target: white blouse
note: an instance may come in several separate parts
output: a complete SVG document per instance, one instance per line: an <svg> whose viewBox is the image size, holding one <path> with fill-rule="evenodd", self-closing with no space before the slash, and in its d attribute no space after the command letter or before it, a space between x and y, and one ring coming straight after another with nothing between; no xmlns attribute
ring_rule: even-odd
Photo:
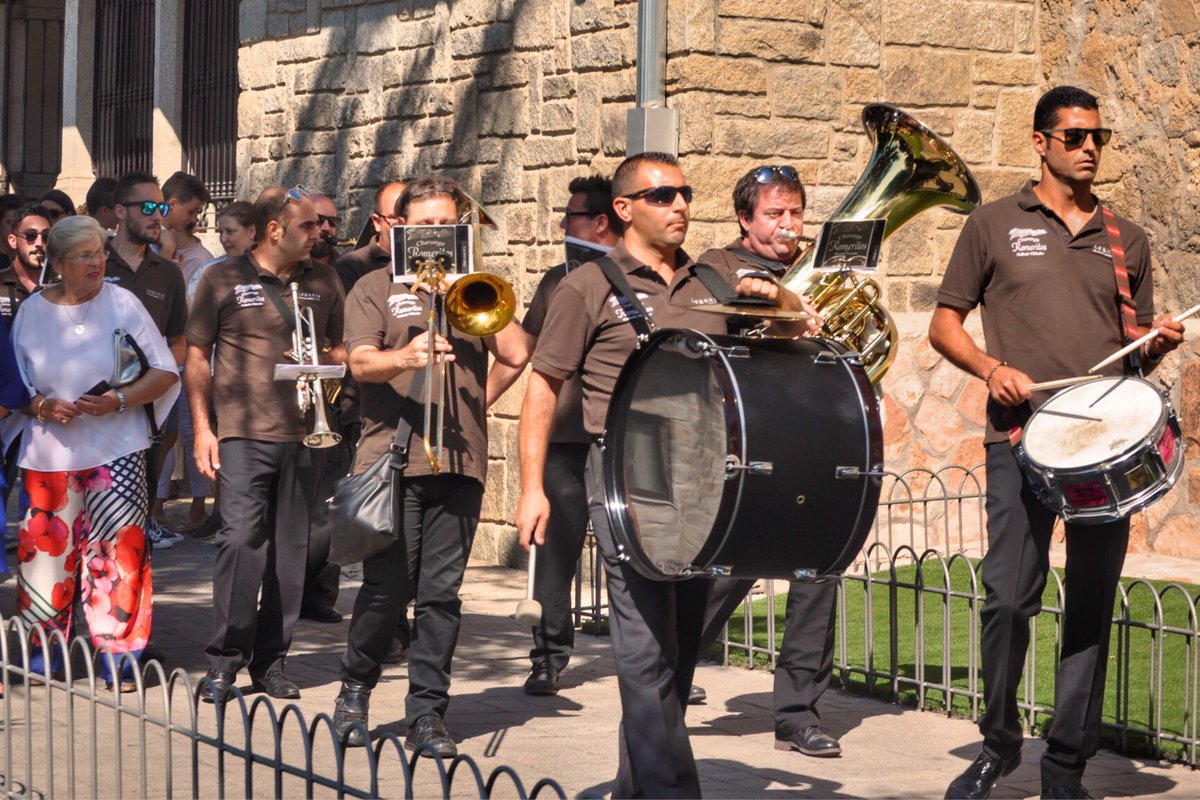
<svg viewBox="0 0 1200 800"><path fill-rule="evenodd" d="M129 333L142 349L151 367L175 373L177 366L166 341L139 299L126 289L106 282L94 298L76 306L62 306L49 302L38 292L22 304L13 325L12 336L21 375L32 394L74 401L101 381L112 381L115 367L114 330L122 329ZM98 466L150 447L150 431L146 414L140 407L129 407L124 414L111 413L98 417L82 415L65 424L25 417L18 465L23 468L46 472L81 470ZM161 426L179 394L181 385L177 382L153 404L157 422ZM81 323L84 329L82 335L74 332Z"/></svg>

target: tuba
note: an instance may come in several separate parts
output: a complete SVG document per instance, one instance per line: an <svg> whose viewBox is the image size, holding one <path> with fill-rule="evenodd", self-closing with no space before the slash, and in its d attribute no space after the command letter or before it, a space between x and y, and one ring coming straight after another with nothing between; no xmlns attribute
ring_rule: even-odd
<svg viewBox="0 0 1200 800"><path fill-rule="evenodd" d="M911 218L937 205L959 213L969 213L980 201L980 190L968 167L943 140L921 122L894 106L880 103L865 106L861 118L874 149L864 173L829 219L834 220L886 219L885 239ZM875 280L859 278L848 270L828 273L816 271L814 264L815 248L809 247L780 281L788 290L809 295L824 320L822 335L858 352L872 382L878 384L894 360L899 341L895 323L881 303L881 289Z"/></svg>

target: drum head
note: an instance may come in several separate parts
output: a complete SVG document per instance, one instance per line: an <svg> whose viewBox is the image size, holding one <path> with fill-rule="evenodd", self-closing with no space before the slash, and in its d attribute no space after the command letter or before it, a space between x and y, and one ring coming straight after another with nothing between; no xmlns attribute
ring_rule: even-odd
<svg viewBox="0 0 1200 800"><path fill-rule="evenodd" d="M656 340L625 375L622 390L614 396L605 443L607 468L624 503L622 525L655 569L665 577L679 576L692 565L706 544L721 507L725 484L725 458L729 451L726 411L719 375L720 360L702 355L697 346L707 338L692 332L683 332Z"/></svg>
<svg viewBox="0 0 1200 800"><path fill-rule="evenodd" d="M1161 396L1151 384L1136 377L1110 377L1075 386L1059 393L1037 410L1026 427L1022 441L1027 457L1035 463L1048 469L1067 470L1097 465L1139 446L1161 424L1164 412Z"/></svg>

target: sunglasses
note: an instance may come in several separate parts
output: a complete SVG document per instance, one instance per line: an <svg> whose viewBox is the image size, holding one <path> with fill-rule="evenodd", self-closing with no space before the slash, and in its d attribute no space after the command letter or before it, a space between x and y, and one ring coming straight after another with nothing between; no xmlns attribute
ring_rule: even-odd
<svg viewBox="0 0 1200 800"><path fill-rule="evenodd" d="M585 210L581 211L568 210L563 211L563 216L568 219L575 217L585 217L592 218L598 216L604 212L593 212Z"/></svg>
<svg viewBox="0 0 1200 800"><path fill-rule="evenodd" d="M39 230L30 229L16 233L16 235L25 240L27 244L34 244L39 238L44 242L48 241L49 230Z"/></svg>
<svg viewBox="0 0 1200 800"><path fill-rule="evenodd" d="M754 173L754 179L759 184L769 184L774 180L776 175L790 182L794 183L799 182L799 176L797 170L791 166L783 165L781 166L769 165L756 169Z"/></svg>
<svg viewBox="0 0 1200 800"><path fill-rule="evenodd" d="M624 198L632 200L644 199L651 204L666 205L673 203L677 195L682 195L685 203L690 204L693 196L693 190L691 186L686 185L682 186L661 186L648 188L629 194L623 195Z"/></svg>
<svg viewBox="0 0 1200 800"><path fill-rule="evenodd" d="M312 194L311 190L301 184L296 184L295 186L288 190L287 195L289 201L299 203L306 197Z"/></svg>
<svg viewBox="0 0 1200 800"><path fill-rule="evenodd" d="M336 216L322 215L318 213L318 224L328 224L336 228L337 228L341 220Z"/></svg>
<svg viewBox="0 0 1200 800"><path fill-rule="evenodd" d="M161 203L150 200L145 201L139 201L121 202L120 205L127 207L139 207L143 216L149 217L153 216L156 211L163 217L168 216L170 209L169 203Z"/></svg>
<svg viewBox="0 0 1200 800"><path fill-rule="evenodd" d="M1108 144L1111 139L1113 133L1112 129L1104 128L1069 128L1065 129L1047 129L1039 131L1049 138L1061 138L1051 136L1051 134L1058 133L1062 134L1061 139L1065 146L1071 148L1082 146L1087 137L1091 135L1096 145L1102 147Z"/></svg>

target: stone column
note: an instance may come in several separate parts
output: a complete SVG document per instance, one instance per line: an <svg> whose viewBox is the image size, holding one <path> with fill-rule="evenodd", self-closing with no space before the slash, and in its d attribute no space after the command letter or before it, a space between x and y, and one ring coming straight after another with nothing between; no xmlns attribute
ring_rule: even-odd
<svg viewBox="0 0 1200 800"><path fill-rule="evenodd" d="M95 0L66 0L64 30L62 151L61 172L56 186L72 197L82 200L95 177L94 164L90 148L93 140L95 37Z"/></svg>
<svg viewBox="0 0 1200 800"><path fill-rule="evenodd" d="M185 165L181 136L183 121L183 20L183 0L159 0L156 4L155 27L155 79L152 133L152 170L162 182Z"/></svg>

